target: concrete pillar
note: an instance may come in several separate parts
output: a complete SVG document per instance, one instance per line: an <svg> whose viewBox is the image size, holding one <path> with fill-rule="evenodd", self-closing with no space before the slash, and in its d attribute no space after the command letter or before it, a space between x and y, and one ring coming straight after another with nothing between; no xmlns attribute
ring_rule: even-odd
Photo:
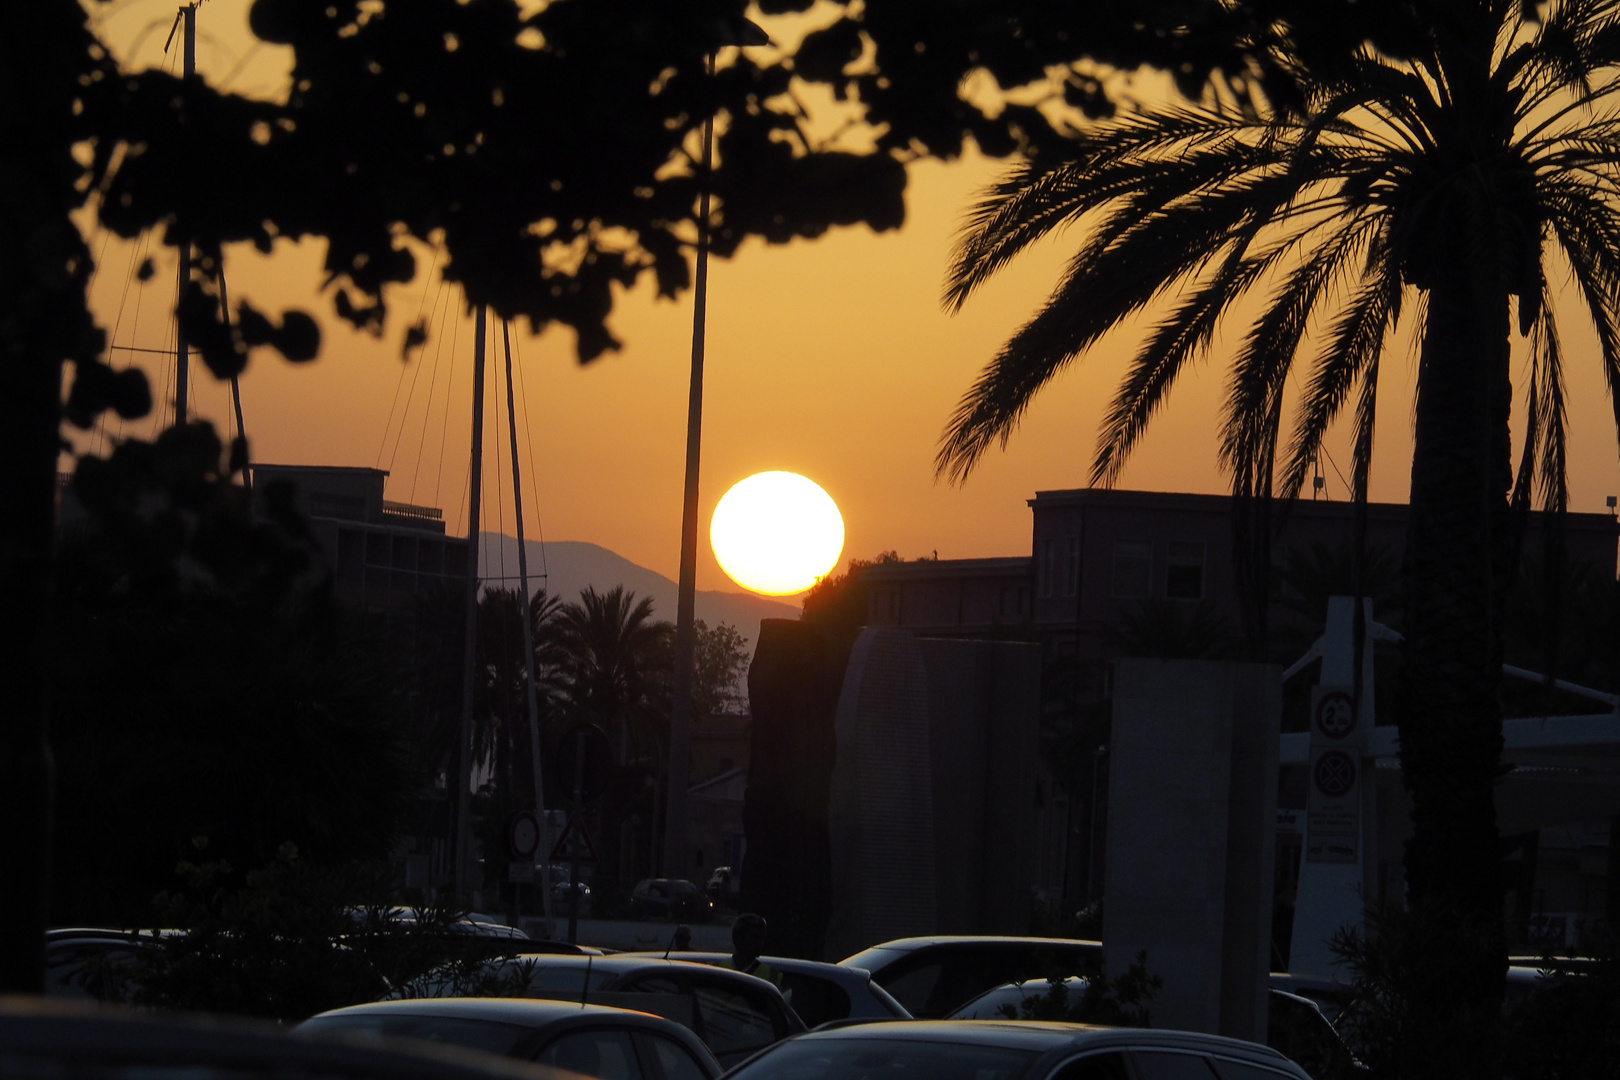
<svg viewBox="0 0 1620 1080"><path fill-rule="evenodd" d="M1148 969L1165 983L1151 1007L1154 1025L1263 1041L1266 1033L1281 685L1280 670L1272 665L1209 661L1121 660L1116 667L1111 738L1103 936L1106 970L1119 974L1145 949Z"/></svg>
<svg viewBox="0 0 1620 1080"><path fill-rule="evenodd" d="M936 931L934 823L926 672L918 640L904 630L868 628L858 637L846 669L836 715L837 755L833 770L827 820L831 851L832 889L825 955L837 959L880 941Z"/></svg>

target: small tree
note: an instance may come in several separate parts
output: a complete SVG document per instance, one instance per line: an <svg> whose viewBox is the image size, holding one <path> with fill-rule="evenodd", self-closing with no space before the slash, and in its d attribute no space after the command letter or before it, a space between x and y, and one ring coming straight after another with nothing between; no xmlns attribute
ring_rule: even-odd
<svg viewBox="0 0 1620 1080"><path fill-rule="evenodd" d="M710 629L702 619L695 622L696 633L693 696L693 716L699 719L732 712L735 707L746 703L746 694L740 683L746 674L750 656L746 640L734 626L723 622Z"/></svg>

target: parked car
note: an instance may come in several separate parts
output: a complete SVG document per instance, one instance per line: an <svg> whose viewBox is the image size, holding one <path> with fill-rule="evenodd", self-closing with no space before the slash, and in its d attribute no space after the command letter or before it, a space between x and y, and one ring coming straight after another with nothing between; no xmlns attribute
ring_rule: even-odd
<svg viewBox="0 0 1620 1080"><path fill-rule="evenodd" d="M1267 1045L1293 1060L1317 1080L1335 1080L1357 1076L1365 1070L1315 1003L1307 998L1277 990L1270 990L1268 1002ZM1048 996L1053 985L1047 978L1005 983L979 995L951 1012L945 1020L1023 1020L1026 1003ZM1086 990L1087 980L1080 977L1064 979L1070 1002Z"/></svg>
<svg viewBox="0 0 1620 1080"><path fill-rule="evenodd" d="M165 938L182 933L176 930L144 931L103 928L57 928L46 931L46 995L51 997L114 1001L127 1001L133 989L129 981L129 967L142 953L157 949Z"/></svg>
<svg viewBox="0 0 1620 1080"><path fill-rule="evenodd" d="M633 889L630 902L630 911L633 918L655 918L703 922L712 917L715 904L691 882L678 879L653 878L640 880Z"/></svg>
<svg viewBox="0 0 1620 1080"><path fill-rule="evenodd" d="M1077 939L988 936L937 936L899 939L877 945L840 961L840 965L866 969L874 980L917 1019L939 1019L973 997L1003 983L1055 976L1090 975L1101 971L1102 943Z"/></svg>
<svg viewBox="0 0 1620 1080"><path fill-rule="evenodd" d="M218 1018L139 1013L76 1002L13 998L0 1000L0 1069L9 1078L71 1077L75 1080L151 1080L184 1077L242 1080L423 1080L553 1080L552 1075L532 1065L473 1051L377 1039L366 1045L298 1038L272 1026Z"/></svg>
<svg viewBox="0 0 1620 1080"><path fill-rule="evenodd" d="M1035 1022L975 1021L914 1021L837 1027L813 1032L779 1043L727 1074L727 1080L1050 1080L1311 1080L1300 1067L1270 1048L1243 1041L1187 1032Z"/></svg>
<svg viewBox="0 0 1620 1080"><path fill-rule="evenodd" d="M555 912L566 915L570 912L570 884L568 880L554 878L551 885L552 900ZM590 887L584 881L573 883L572 888L578 896L578 915L583 916L590 916L592 908L592 896Z"/></svg>
<svg viewBox="0 0 1620 1080"><path fill-rule="evenodd" d="M712 1080L722 1072L719 1062L691 1031L671 1021L641 1012L601 1006L537 1000L488 998L450 998L446 999L380 1002L327 1011L301 1023L294 1032L309 1036L379 1036L423 1040L479 1050L605 1080Z"/></svg>
<svg viewBox="0 0 1620 1080"><path fill-rule="evenodd" d="M794 958L763 956L760 960L780 975L779 988L794 1010L808 1027L814 1028L825 1023L847 1019L880 1020L911 1019L911 1014L890 994L874 982L869 972L859 968ZM669 954L671 959L714 965L721 965L731 954L716 952L683 952ZM662 955L646 953L630 955Z"/></svg>
<svg viewBox="0 0 1620 1080"><path fill-rule="evenodd" d="M721 906L730 906L734 904L740 891L740 877L729 864L716 867L710 875L705 885L705 892L712 901Z"/></svg>
<svg viewBox="0 0 1620 1080"><path fill-rule="evenodd" d="M727 1068L777 1040L805 1030L805 1025L773 984L735 971L645 955L580 956L534 954L487 961L486 974L526 980L525 996L635 1009L665 1017L693 1031ZM417 981L408 995L402 991L390 996L425 998L456 996L453 979L437 985L430 978Z"/></svg>

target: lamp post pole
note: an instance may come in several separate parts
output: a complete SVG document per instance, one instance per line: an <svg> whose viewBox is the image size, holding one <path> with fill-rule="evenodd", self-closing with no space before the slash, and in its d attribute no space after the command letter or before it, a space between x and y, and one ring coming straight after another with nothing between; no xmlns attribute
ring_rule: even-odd
<svg viewBox="0 0 1620 1080"><path fill-rule="evenodd" d="M688 410L688 422L676 628L673 652L672 708L662 877L684 878L686 873L687 780L690 768L691 697L695 648L695 587L705 339L713 121L711 114L704 123L694 302L694 313ZM712 76L713 53L709 56L709 71Z"/></svg>

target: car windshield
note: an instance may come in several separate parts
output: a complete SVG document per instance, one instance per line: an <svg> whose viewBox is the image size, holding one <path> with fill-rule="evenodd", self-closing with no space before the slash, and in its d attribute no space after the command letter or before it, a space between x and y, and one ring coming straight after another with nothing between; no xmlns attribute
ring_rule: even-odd
<svg viewBox="0 0 1620 1080"><path fill-rule="evenodd" d="M927 1080L1020 1080L1037 1054L1032 1051L949 1042L933 1042L865 1036L857 1038L818 1038L789 1040L764 1053L729 1075L727 1080Z"/></svg>
<svg viewBox="0 0 1620 1080"><path fill-rule="evenodd" d="M997 987L964 1004L949 1014L945 1019L958 1020L983 1019L1000 1019L1008 1016L1007 1010L1011 1010L1012 1018L1018 1018L1019 1007L1034 992L1034 988L1028 988L1023 984L1014 983ZM1040 989L1043 993L1047 986L1043 981Z"/></svg>
<svg viewBox="0 0 1620 1080"><path fill-rule="evenodd" d="M600 989L617 978L617 973L581 964L558 966L536 965L530 976L529 987L530 992L578 992ZM587 986L587 972L590 980Z"/></svg>
<svg viewBox="0 0 1620 1080"><path fill-rule="evenodd" d="M957 1020L986 1019L1029 1019L1024 1010L1025 1002L1046 997L1050 994L1052 985L1048 980L1039 979L1005 984L989 990L952 1011L944 1019ZM1066 992L1065 1003L1072 1007L1087 985L1087 979L1072 977L1064 980Z"/></svg>
<svg viewBox="0 0 1620 1080"><path fill-rule="evenodd" d="M528 1032L526 1027L492 1021L466 1018L360 1012L351 1014L315 1017L298 1026L301 1033L326 1034L337 1032L348 1034L400 1037L437 1042L502 1055L510 1055Z"/></svg>

